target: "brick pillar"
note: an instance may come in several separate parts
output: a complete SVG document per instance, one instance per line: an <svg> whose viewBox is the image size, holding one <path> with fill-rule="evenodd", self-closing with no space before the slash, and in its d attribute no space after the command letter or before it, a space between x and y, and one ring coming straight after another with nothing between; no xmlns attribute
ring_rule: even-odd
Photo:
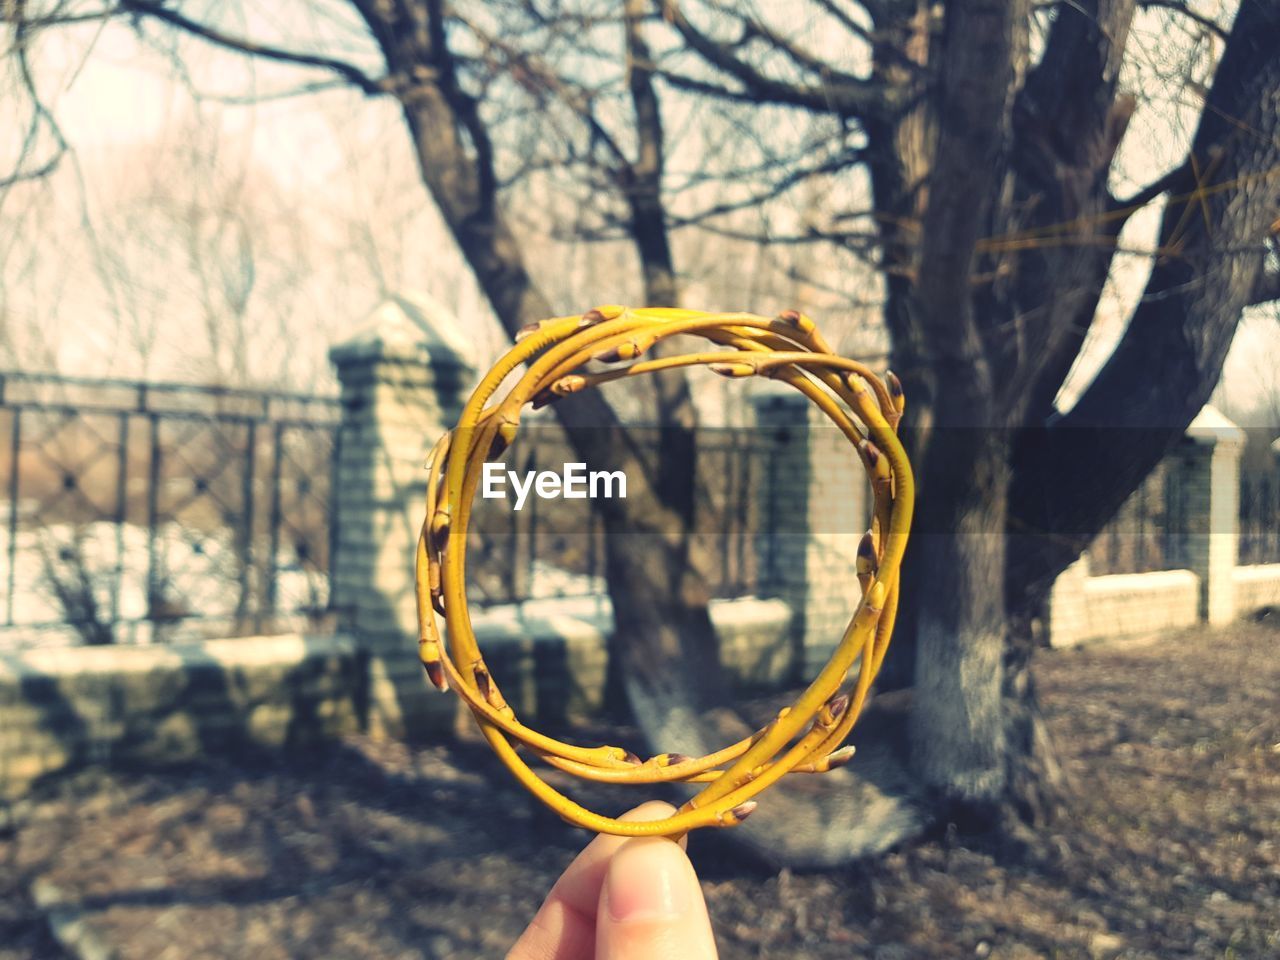
<svg viewBox="0 0 1280 960"><path fill-rule="evenodd" d="M792 628L796 652L796 667L802 667L806 678L813 675L831 655L856 607L859 595L855 569L856 549L868 525L868 492L865 474L856 452L834 425L806 398L798 394L769 394L754 398L756 421L773 452L762 489L761 524L758 541L761 595L783 598L793 610Z"/></svg>
<svg viewBox="0 0 1280 960"><path fill-rule="evenodd" d="M1213 626L1228 623L1235 618L1234 573L1239 549L1239 463L1245 440L1244 432L1212 406L1205 406L1189 426L1180 455L1186 506L1184 552L1185 565L1199 576L1201 590L1200 613L1202 619Z"/></svg>
<svg viewBox="0 0 1280 960"><path fill-rule="evenodd" d="M426 682L416 654L416 610L414 596L414 556L424 508L426 456L440 435L454 425L476 376L466 342L456 331L454 318L426 296L394 296L380 305L349 339L329 351L341 384L342 416L333 510L336 526L332 601L345 627L355 636L368 670L366 726L373 735L412 737L451 727L454 699L440 696Z"/></svg>

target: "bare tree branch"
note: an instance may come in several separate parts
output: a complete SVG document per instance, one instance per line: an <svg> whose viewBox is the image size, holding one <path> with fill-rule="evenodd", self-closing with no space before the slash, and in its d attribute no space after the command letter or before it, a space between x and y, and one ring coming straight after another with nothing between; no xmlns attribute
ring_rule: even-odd
<svg viewBox="0 0 1280 960"><path fill-rule="evenodd" d="M334 58L291 50L267 44L261 44L244 37L232 35L195 20L154 0L120 0L119 10L124 13L146 16L167 24L221 48L247 55L291 64L329 70L372 97L390 92L392 84L390 78L375 79L353 64Z"/></svg>
<svg viewBox="0 0 1280 960"><path fill-rule="evenodd" d="M744 93L756 102L766 101L791 105L847 117L863 119L881 114L888 106L885 91L880 85L824 65L822 83L790 82L771 77L733 52L733 45L713 38L694 27L683 14L677 0L664 0L664 15L674 26L690 47L714 67L743 85ZM779 47L799 64L811 59L789 45ZM757 35L773 40L777 36L771 31L765 32L755 24L747 29ZM730 96L735 96L730 88L720 88Z"/></svg>
<svg viewBox="0 0 1280 960"><path fill-rule="evenodd" d="M28 38L31 32L26 23L20 20L15 23L13 53L17 62L20 79L32 105L32 116L17 159L14 172L0 179L0 191L18 183L39 180L53 173L69 150L69 146L56 119L44 102L37 87L28 56L29 51ZM33 167L23 168L24 163L35 146L42 126L49 130L54 140L54 151L47 159ZM5 195L0 193L0 206Z"/></svg>
<svg viewBox="0 0 1280 960"><path fill-rule="evenodd" d="M1229 36L1229 32L1210 16L1191 9L1188 3L1183 0L1138 0L1138 6L1147 9L1167 9L1194 22L1207 30L1218 38L1225 41Z"/></svg>

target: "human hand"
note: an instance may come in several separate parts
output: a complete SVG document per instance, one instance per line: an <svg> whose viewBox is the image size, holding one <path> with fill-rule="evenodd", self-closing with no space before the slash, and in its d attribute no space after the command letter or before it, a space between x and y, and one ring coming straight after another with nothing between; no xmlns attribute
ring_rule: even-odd
<svg viewBox="0 0 1280 960"><path fill-rule="evenodd" d="M685 852L686 839L675 842L666 838L626 838L600 834L579 854L553 886L537 914L507 956L507 960L716 960L717 954L703 895L695 872ZM621 818L634 821L662 819L675 811L669 804L653 801L639 806Z"/></svg>

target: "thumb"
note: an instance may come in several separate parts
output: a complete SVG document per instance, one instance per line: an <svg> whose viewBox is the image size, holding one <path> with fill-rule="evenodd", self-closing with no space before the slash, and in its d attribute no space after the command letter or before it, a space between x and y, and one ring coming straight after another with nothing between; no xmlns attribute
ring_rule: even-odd
<svg viewBox="0 0 1280 960"><path fill-rule="evenodd" d="M717 953L703 895L696 874L686 854L677 844L666 838L639 838L626 841L612 857L601 891L596 923L596 960L715 960Z"/></svg>

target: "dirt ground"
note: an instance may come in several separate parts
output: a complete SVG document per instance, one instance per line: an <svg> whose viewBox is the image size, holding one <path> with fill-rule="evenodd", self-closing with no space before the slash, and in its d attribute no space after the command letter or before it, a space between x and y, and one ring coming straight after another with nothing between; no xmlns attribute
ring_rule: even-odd
<svg viewBox="0 0 1280 960"><path fill-rule="evenodd" d="M1036 669L1051 725L1076 791L1068 816L1017 851L939 831L935 837L843 871L808 874L769 870L695 834L691 854L701 873L723 958L1094 958L1275 958L1280 948L1280 623L1270 621L1182 633L1149 645L1045 653ZM319 756L223 760L175 771L88 773L49 789L22 828L0 833L0 960L61 957L29 895L33 883L52 885L125 960L169 958L392 958L501 957L586 837L534 805L483 750L457 744L416 749L352 739Z"/></svg>

